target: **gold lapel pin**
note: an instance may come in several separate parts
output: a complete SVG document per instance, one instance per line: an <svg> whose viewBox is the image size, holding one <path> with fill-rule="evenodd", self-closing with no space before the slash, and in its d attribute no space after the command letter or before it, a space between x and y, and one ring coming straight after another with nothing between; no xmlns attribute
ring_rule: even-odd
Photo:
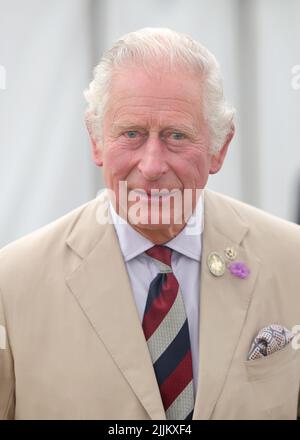
<svg viewBox="0 0 300 440"><path fill-rule="evenodd" d="M225 252L225 256L230 260L235 260L237 256L237 252L235 248L231 247L227 247L224 252Z"/></svg>
<svg viewBox="0 0 300 440"><path fill-rule="evenodd" d="M214 276L219 277L223 275L225 273L226 267L224 259L219 253L215 252L211 252L208 257L207 260L208 267L210 271Z"/></svg>

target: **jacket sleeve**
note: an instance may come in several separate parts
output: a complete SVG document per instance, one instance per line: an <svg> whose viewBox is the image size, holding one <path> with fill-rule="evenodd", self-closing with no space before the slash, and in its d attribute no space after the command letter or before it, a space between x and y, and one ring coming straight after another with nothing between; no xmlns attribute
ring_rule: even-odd
<svg viewBox="0 0 300 440"><path fill-rule="evenodd" d="M0 420L7 419L14 419L15 405L15 384L13 360L11 349L9 343L9 339L7 329L7 324L5 318L5 314L2 293L0 289Z"/></svg>

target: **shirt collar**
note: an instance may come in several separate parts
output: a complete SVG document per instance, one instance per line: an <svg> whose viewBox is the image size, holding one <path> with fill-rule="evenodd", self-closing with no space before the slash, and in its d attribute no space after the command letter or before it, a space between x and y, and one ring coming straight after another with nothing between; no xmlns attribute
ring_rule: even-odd
<svg viewBox="0 0 300 440"><path fill-rule="evenodd" d="M200 262L201 258L201 236L203 231L204 221L203 222L204 214L203 191L200 197L195 210L188 220L186 226L182 229L178 235L165 244L172 249L188 257ZM154 246L153 243L138 232L128 223L117 214L113 207L112 203L109 200L109 208L112 219L118 238L122 254L125 262L127 262Z"/></svg>

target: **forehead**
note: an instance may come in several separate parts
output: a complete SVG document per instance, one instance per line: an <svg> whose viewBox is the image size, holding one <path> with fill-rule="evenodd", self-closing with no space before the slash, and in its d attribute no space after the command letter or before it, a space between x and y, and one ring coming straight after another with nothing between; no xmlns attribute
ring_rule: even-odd
<svg viewBox="0 0 300 440"><path fill-rule="evenodd" d="M131 67L129 68L124 68L114 73L111 84L109 101L107 110L116 117L130 113L141 114L146 111L148 112L163 112L167 115L170 112L192 114L202 107L202 82L200 76L193 73L182 70L174 72L163 69L152 73L146 72L142 67Z"/></svg>

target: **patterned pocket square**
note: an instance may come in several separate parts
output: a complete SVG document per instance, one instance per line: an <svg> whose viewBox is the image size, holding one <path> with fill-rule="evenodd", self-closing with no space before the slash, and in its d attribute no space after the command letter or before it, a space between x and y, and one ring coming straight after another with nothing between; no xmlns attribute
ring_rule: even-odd
<svg viewBox="0 0 300 440"><path fill-rule="evenodd" d="M286 328L280 325L274 324L262 328L256 337L253 342L250 350L248 354L248 360L252 360L267 356L285 347L291 340L294 336L294 334Z"/></svg>

